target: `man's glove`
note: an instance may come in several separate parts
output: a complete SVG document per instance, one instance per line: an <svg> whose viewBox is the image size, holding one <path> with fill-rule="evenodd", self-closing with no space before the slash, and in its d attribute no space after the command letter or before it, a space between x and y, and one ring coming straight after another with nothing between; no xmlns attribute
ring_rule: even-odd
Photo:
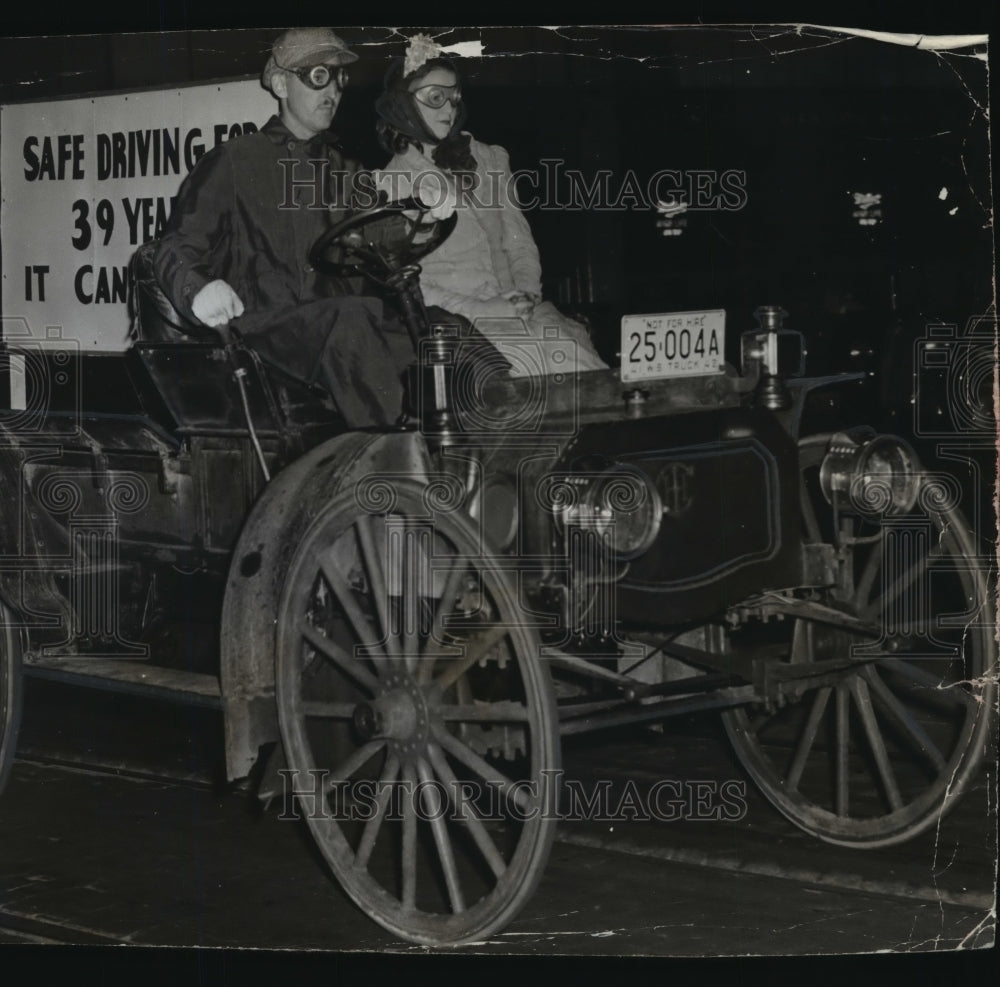
<svg viewBox="0 0 1000 987"><path fill-rule="evenodd" d="M221 326L244 313L243 303L232 287L223 279L216 279L203 286L192 299L192 312L201 322L211 327Z"/></svg>

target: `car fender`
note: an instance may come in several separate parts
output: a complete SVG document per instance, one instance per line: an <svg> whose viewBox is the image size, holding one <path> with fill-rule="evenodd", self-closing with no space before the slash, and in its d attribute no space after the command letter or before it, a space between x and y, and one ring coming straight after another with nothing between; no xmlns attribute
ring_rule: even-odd
<svg viewBox="0 0 1000 987"><path fill-rule="evenodd" d="M388 433L352 432L328 440L288 466L269 483L255 504L242 529L230 563L220 625L220 679L225 717L227 773L230 780L248 775L261 745L279 739L274 700L274 638L278 606L285 575L302 537L329 499L372 473L406 474L418 479L429 475L432 467L422 435L414 431Z"/></svg>

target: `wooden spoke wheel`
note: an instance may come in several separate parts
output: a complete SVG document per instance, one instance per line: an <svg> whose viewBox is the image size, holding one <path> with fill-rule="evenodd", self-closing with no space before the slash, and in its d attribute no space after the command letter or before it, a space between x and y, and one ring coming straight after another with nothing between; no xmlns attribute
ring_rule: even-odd
<svg viewBox="0 0 1000 987"><path fill-rule="evenodd" d="M22 703L21 646L20 634L14 624L13 614L4 604L0 602L0 793L5 788L14 758L20 722Z"/></svg>
<svg viewBox="0 0 1000 987"><path fill-rule="evenodd" d="M867 848L903 842L930 826L953 805L972 780L989 742L995 687L994 601L971 534L946 483L924 473L914 508L902 516L836 515L819 490L818 472L824 446L809 442L802 446L802 510L807 542L842 545L839 587L819 594L818 602L881 627L881 640L831 622L799 619L747 623L731 633L731 646L752 657L789 666L827 663L823 679L804 680L805 689L787 702L728 710L723 720L740 760L771 802L796 825L829 842Z"/></svg>
<svg viewBox="0 0 1000 987"><path fill-rule="evenodd" d="M285 584L277 631L276 690L281 734L299 806L322 853L347 893L368 915L398 936L423 944L458 943L477 940L509 922L533 893L546 863L557 819L547 801L559 762L558 724L548 670L539 659L538 637L520 618L512 577L482 545L476 526L458 510L429 510L427 488L403 482L381 489L382 503L363 506L353 492L337 497L321 514L298 547Z"/></svg>

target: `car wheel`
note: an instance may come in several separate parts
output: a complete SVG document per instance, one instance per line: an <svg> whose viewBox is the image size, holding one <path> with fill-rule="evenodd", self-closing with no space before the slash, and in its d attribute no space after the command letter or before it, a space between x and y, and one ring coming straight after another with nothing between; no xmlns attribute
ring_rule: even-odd
<svg viewBox="0 0 1000 987"><path fill-rule="evenodd" d="M868 848L903 842L934 824L970 784L989 744L995 685L994 601L971 533L951 493L936 478L924 473L913 508L901 516L841 515L836 533L834 511L820 493L818 475L825 444L805 441L801 447L802 507L806 543L838 542L844 547L839 564L839 587L823 591L816 602L883 627L880 642L829 620L790 619L744 625L730 634L730 646L753 659L786 664L824 662L824 674L802 680L806 687L788 701L738 708L724 713L724 724L742 763L770 801L796 825L831 843Z"/></svg>
<svg viewBox="0 0 1000 987"><path fill-rule="evenodd" d="M19 730L22 706L21 639L11 610L0 602L0 793L5 789L14 758Z"/></svg>
<svg viewBox="0 0 1000 987"><path fill-rule="evenodd" d="M559 764L558 726L550 677L539 657L538 635L519 618L515 578L483 544L477 526L458 509L433 510L425 488L403 481L380 489L380 503L366 503L352 491L339 496L322 511L297 549L284 586L277 629L276 694L281 733L289 768L286 776L319 849L348 895L373 919L398 936L426 945L453 944L481 939L510 921L532 894L545 867L557 820L546 799Z"/></svg>

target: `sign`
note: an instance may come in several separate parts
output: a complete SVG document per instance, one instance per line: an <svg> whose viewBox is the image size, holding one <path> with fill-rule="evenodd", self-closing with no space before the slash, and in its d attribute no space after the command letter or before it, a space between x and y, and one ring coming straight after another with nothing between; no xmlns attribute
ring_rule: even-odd
<svg viewBox="0 0 1000 987"><path fill-rule="evenodd" d="M675 377L714 374L724 371L725 323L725 310L709 310L647 315L628 315L621 319L621 380L629 382Z"/></svg>
<svg viewBox="0 0 1000 987"><path fill-rule="evenodd" d="M5 323L27 324L33 340L72 339L87 351L119 352L128 346L129 261L138 246L161 233L182 180L207 150L240 134L257 130L275 110L275 101L254 79L169 89L0 106L0 228L2 234L2 310Z"/></svg>

